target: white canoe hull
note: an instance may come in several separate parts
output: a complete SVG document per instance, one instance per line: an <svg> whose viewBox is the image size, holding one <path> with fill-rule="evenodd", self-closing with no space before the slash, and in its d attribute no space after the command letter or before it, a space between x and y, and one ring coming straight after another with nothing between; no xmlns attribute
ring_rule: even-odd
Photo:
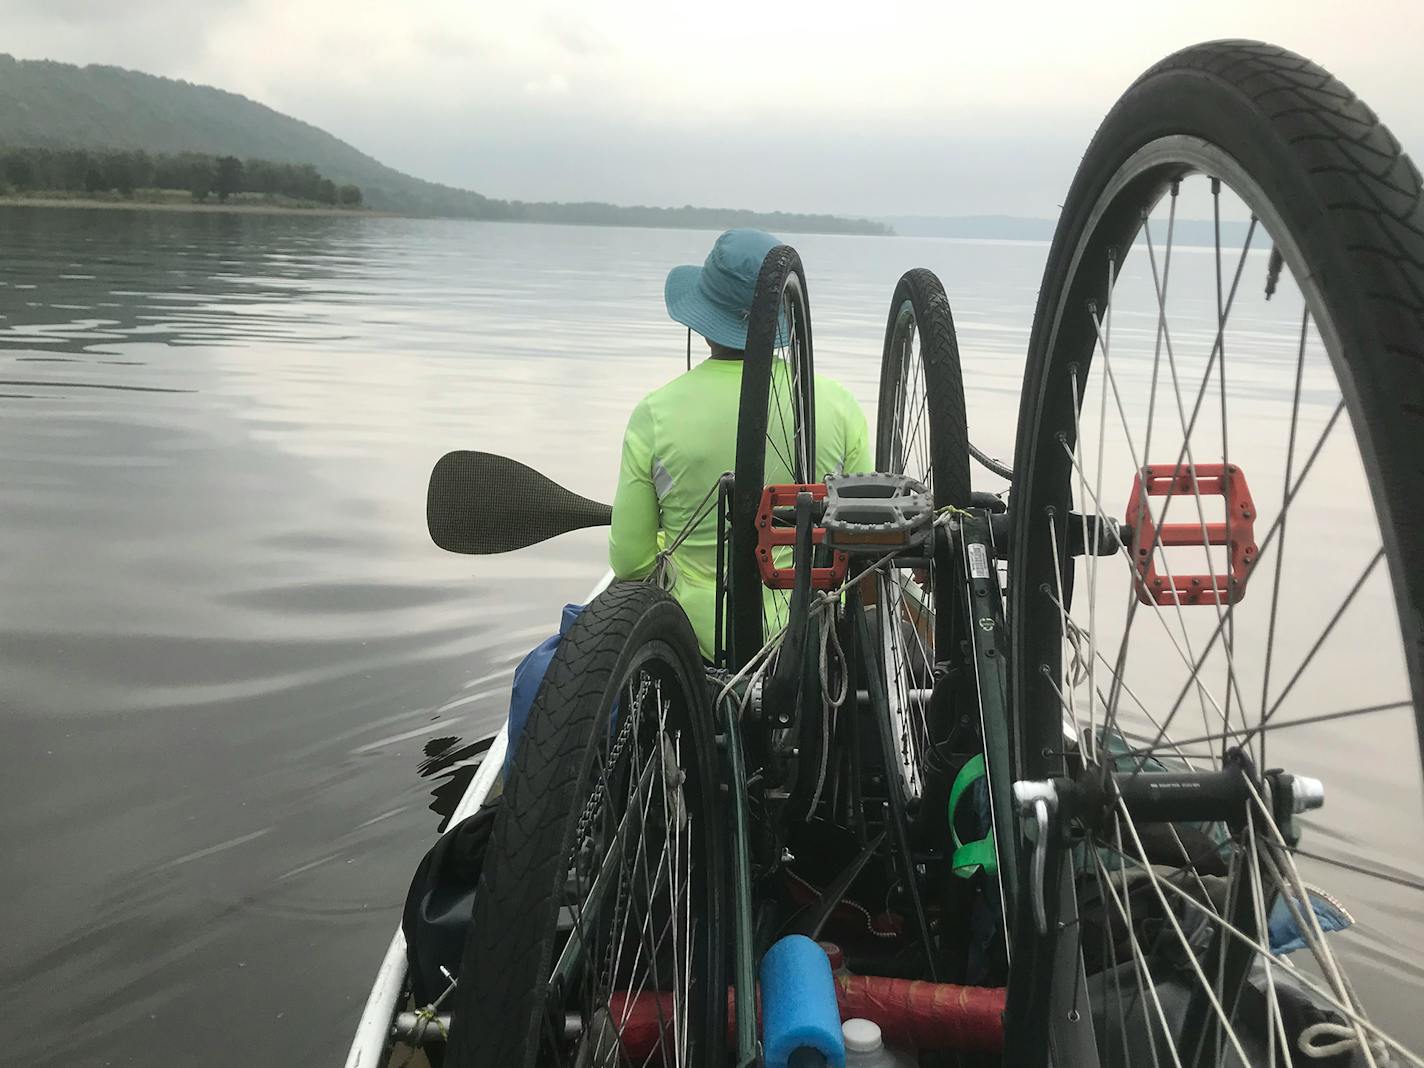
<svg viewBox="0 0 1424 1068"><path fill-rule="evenodd" d="M347 1068L378 1068L388 1051L395 1017L400 1008L407 980L406 946L403 932L398 925L384 956L360 1019L345 1063ZM507 726L502 726L447 824L447 830L479 810L484 804L497 777L502 770L508 743ZM613 577L610 571L595 587L585 600L590 602L611 584Z"/></svg>

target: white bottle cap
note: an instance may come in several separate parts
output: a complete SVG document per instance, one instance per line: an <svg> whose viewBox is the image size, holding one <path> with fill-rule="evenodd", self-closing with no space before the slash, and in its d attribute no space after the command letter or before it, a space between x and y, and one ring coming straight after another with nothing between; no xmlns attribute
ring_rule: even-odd
<svg viewBox="0 0 1424 1068"><path fill-rule="evenodd" d="M844 1021L842 1025L843 1038L848 1052L874 1052L883 1048L881 1029L874 1021L857 1018Z"/></svg>

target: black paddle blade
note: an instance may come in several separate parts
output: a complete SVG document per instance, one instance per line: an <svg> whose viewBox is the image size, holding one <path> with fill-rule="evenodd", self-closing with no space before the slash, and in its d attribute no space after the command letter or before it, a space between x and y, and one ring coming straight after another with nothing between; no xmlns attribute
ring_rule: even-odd
<svg viewBox="0 0 1424 1068"><path fill-rule="evenodd" d="M434 543L445 550L466 554L496 554L528 546L573 530L611 523L611 506L579 496L525 465L507 457L476 451L453 451L440 458L431 472L427 500L427 525Z"/></svg>

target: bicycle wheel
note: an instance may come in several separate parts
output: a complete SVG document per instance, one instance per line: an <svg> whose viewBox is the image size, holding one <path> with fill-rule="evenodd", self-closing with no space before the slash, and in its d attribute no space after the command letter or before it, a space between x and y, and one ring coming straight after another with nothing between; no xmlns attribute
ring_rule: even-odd
<svg viewBox="0 0 1424 1068"><path fill-rule="evenodd" d="M747 664L785 623L790 592L765 589L758 569L756 515L765 485L810 482L825 472L815 473L814 388L811 329L806 282L799 255L790 246L778 246L767 253L760 272L749 317L747 345L743 361L732 506L731 554L729 572L731 632L729 646L733 670Z"/></svg>
<svg viewBox="0 0 1424 1068"><path fill-rule="evenodd" d="M1279 48L1237 40L1189 47L1146 71L1111 111L1090 145L1068 195L1041 286L1019 412L1011 545L1012 694L1019 780L1063 776L1099 785L1100 797L1069 820L1084 844L1019 882L1008 1032L1011 1064L1072 1063L1273 1064L1308 1056L1375 1064L1390 1055L1420 1064L1421 845L1419 749L1424 593L1424 207L1419 173L1374 114L1322 68ZM1192 770L1236 792L1220 818L1193 822L1139 798L1156 773L1185 790ZM1114 559L1074 554L1110 521L1124 520ZM1268 770L1278 766L1324 780L1324 808L1298 820L1320 797ZM1356 916L1352 930L1327 934L1351 918L1305 880L1326 885Z"/></svg>
<svg viewBox="0 0 1424 1068"><path fill-rule="evenodd" d="M453 1003L448 1064L455 1066L607 1066L648 1063L689 1066L720 1064L724 1046L727 1002L719 897L722 857L710 712L697 641L682 609L666 594L649 584L618 584L594 600L565 635L529 716L491 837Z"/></svg>
<svg viewBox="0 0 1424 1068"><path fill-rule="evenodd" d="M908 474L930 487L936 507L967 506L970 496L968 437L960 360L951 309L939 279L927 269L913 269L901 277L892 296L881 370L876 446L876 471ZM950 659L961 628L952 603L954 557L947 543L939 547L918 580L891 568L881 573L877 595L881 658L887 671L886 689L901 776L908 800L920 800L937 746L943 739L941 727L930 723L930 698L935 663Z"/></svg>

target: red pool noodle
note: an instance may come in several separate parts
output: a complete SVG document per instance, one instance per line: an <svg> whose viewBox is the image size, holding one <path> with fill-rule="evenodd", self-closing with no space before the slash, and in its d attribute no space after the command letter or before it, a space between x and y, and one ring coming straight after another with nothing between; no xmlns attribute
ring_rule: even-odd
<svg viewBox="0 0 1424 1068"><path fill-rule="evenodd" d="M997 1052L1003 1049L1003 1015L1006 991L1002 988L988 988L842 973L834 976L841 1019L866 1018L879 1025L887 1042L920 1049ZM672 996L667 993L638 994L630 1008L626 993L614 992L609 1001L615 1026L627 1016L621 1032L624 1052L637 1063L648 1059L658 1046L663 1022L672 1018ZM733 992L728 990L728 1038L735 1036L735 1006Z"/></svg>

